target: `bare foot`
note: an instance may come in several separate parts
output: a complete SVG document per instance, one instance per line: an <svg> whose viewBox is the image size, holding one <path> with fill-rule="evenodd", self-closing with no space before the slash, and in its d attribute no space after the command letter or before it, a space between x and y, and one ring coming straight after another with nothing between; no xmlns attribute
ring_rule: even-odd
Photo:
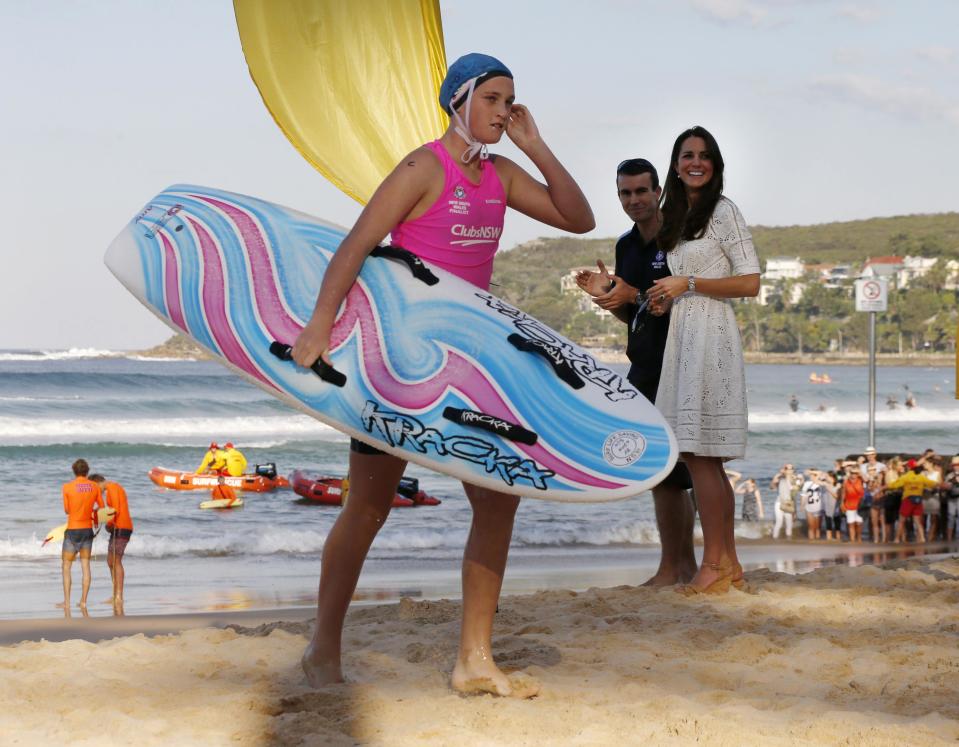
<svg viewBox="0 0 959 747"><path fill-rule="evenodd" d="M103 600L102 604L108 605L112 605L115 603L115 599L116 598L112 597L105 600Z"/></svg>
<svg viewBox="0 0 959 747"><path fill-rule="evenodd" d="M644 582L641 586L646 587L659 588L671 586L681 583L687 583L695 576L698 566L694 563L680 563L680 567L666 566L660 565L653 577Z"/></svg>
<svg viewBox="0 0 959 747"><path fill-rule="evenodd" d="M56 607L62 609L69 609L69 603L67 602L60 602L55 604Z"/></svg>
<svg viewBox="0 0 959 747"><path fill-rule="evenodd" d="M345 682L339 661L321 660L317 657L312 641L308 645L301 659L301 665L310 687L321 688L327 685Z"/></svg>
<svg viewBox="0 0 959 747"><path fill-rule="evenodd" d="M524 699L535 697L540 692L540 682L526 673L516 672L508 676L496 666L489 652L484 648L475 651L467 657L459 656L451 677L451 687L462 694L475 694L488 693L500 696Z"/></svg>
<svg viewBox="0 0 959 747"><path fill-rule="evenodd" d="M658 571L656 574L640 585L643 587L660 588L677 585L682 580L678 572L672 572Z"/></svg>

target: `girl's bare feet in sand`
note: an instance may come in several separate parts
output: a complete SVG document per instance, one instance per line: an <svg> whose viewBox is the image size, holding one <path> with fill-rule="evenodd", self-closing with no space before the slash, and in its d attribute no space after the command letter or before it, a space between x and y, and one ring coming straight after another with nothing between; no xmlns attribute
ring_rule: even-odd
<svg viewBox="0 0 959 747"><path fill-rule="evenodd" d="M697 570L695 565L684 564L679 567L665 567L661 564L655 575L640 585L643 587L648 587L659 588L673 586L677 584L690 582L695 575Z"/></svg>
<svg viewBox="0 0 959 747"><path fill-rule="evenodd" d="M327 685L345 682L338 657L322 657L318 655L312 640L308 645L301 659L301 665L310 686L314 688L320 688Z"/></svg>
<svg viewBox="0 0 959 747"><path fill-rule="evenodd" d="M514 673L508 676L495 665L491 653L483 647L472 652L467 656L460 655L454 667L451 679L451 686L460 693L471 694L490 693L496 695L523 699L535 697L539 693L540 683L535 679L523 673Z"/></svg>

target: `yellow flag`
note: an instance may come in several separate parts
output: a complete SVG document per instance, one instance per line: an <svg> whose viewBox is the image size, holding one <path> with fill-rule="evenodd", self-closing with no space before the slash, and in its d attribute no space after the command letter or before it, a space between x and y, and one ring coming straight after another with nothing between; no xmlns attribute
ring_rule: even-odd
<svg viewBox="0 0 959 747"><path fill-rule="evenodd" d="M407 152L443 134L449 120L436 99L446 68L439 0L233 0L240 39L251 74L270 113L290 141L313 166L348 195L365 204L379 184Z"/></svg>

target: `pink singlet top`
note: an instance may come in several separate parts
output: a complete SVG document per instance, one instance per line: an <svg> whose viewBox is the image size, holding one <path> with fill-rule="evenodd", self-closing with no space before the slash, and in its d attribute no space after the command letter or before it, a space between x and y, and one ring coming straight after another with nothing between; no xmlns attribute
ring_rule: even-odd
<svg viewBox="0 0 959 747"><path fill-rule="evenodd" d="M421 217L399 224L391 233L392 243L407 249L426 261L436 265L484 289L488 289L493 267L493 257L497 250L504 223L506 195L493 163L487 160L481 162L481 176L479 185L472 184L458 167L439 140L424 145L435 153L443 166L445 177L444 189L434 204Z"/></svg>

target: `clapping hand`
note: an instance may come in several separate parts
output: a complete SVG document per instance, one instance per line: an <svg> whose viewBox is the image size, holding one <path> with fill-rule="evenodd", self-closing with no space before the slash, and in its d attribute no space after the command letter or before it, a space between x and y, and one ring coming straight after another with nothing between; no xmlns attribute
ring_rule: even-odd
<svg viewBox="0 0 959 747"><path fill-rule="evenodd" d="M602 260L597 260L598 272L594 272L589 270L583 270L577 273L575 280L578 286L584 291L594 297L600 296L605 294L611 289L612 283L612 278Z"/></svg>

